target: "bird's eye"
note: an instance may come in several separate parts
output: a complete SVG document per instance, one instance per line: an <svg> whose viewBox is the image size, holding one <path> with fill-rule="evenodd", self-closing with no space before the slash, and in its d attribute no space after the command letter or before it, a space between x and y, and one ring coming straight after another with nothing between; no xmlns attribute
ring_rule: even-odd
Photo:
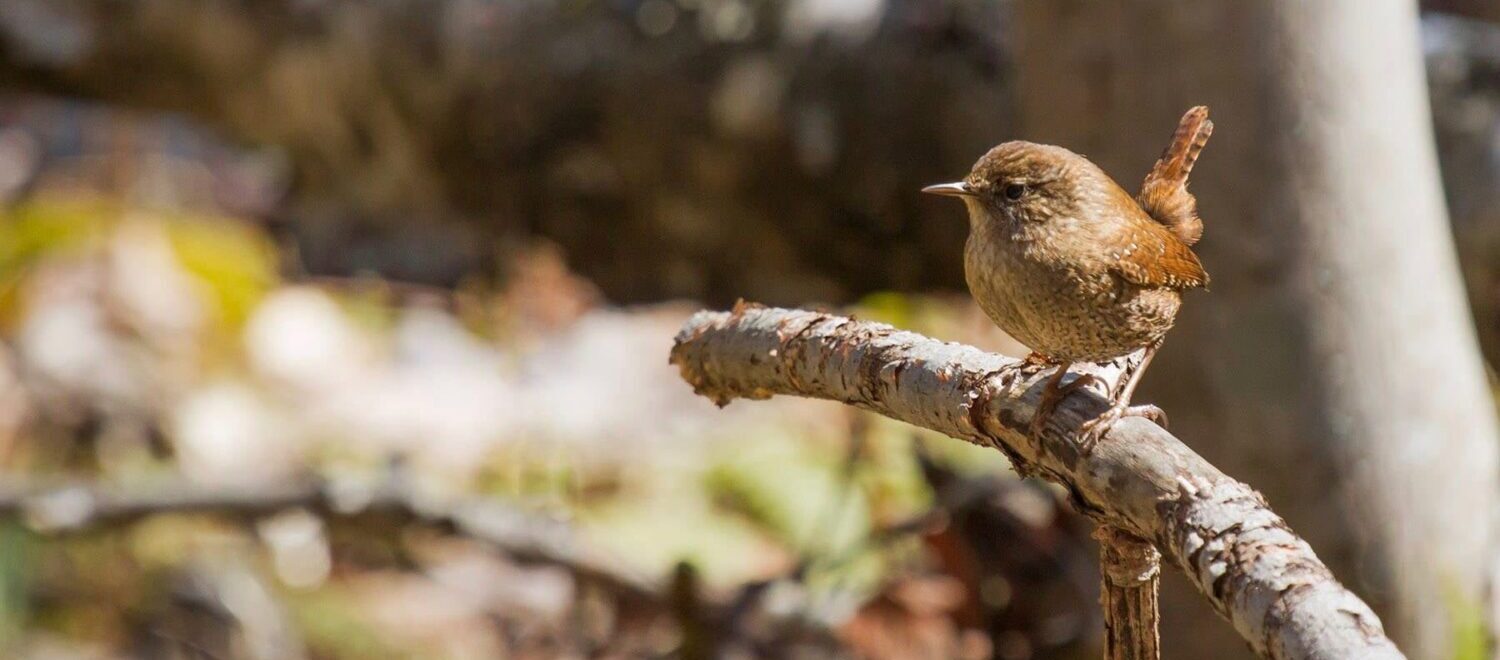
<svg viewBox="0 0 1500 660"><path fill-rule="evenodd" d="M1018 200L1024 196L1027 190L1025 185L1017 183L1012 183L1005 186L1003 193L1006 198L1013 201Z"/></svg>

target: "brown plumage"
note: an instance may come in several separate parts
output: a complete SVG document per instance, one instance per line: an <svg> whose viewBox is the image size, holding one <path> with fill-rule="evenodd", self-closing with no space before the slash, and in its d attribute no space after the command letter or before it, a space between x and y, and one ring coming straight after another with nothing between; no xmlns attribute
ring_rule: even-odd
<svg viewBox="0 0 1500 660"><path fill-rule="evenodd" d="M1207 106L1196 106L1183 115L1172 141L1146 178L1137 199L1141 207L1158 222L1168 227L1185 244L1191 246L1201 238L1203 230L1202 221L1197 214L1195 197L1187 191L1187 180L1192 168L1210 136L1214 125L1208 118Z"/></svg>
<svg viewBox="0 0 1500 660"><path fill-rule="evenodd" d="M1147 362L1176 319L1182 291L1206 286L1210 278L1189 246L1201 236L1202 227L1192 195L1186 190L1187 178L1212 129L1204 107L1186 113L1172 142L1147 178L1140 195L1134 198L1089 160L1064 148L1021 141L1005 142L986 153L962 182L928 187L924 191L961 197L969 211L970 234L965 251L965 269L970 290L983 310L1001 328L1034 351L1032 360L1062 365L1049 384L1035 423L1040 425L1065 390L1057 387L1068 365L1077 361L1104 361L1147 348ZM1101 422L1125 414L1160 414L1155 408L1126 409L1131 394L1144 364L1122 386L1119 406Z"/></svg>

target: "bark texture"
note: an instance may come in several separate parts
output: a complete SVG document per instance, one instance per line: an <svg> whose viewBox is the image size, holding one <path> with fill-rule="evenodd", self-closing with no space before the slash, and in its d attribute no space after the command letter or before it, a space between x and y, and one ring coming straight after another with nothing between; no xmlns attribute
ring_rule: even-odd
<svg viewBox="0 0 1500 660"><path fill-rule="evenodd" d="M1104 611L1105 633L1105 660L1156 660L1160 657L1159 602L1160 553L1148 542L1111 527L1098 527L1093 537L1100 542L1101 584L1101 605Z"/></svg>
<svg viewBox="0 0 1500 660"><path fill-rule="evenodd" d="M1099 523L1154 543L1259 654L1269 658L1401 658L1373 611L1338 583L1312 550L1250 487L1225 475L1160 427L1138 418L1122 419L1088 455L1079 451L1077 426L1107 409L1106 399L1093 394L1071 396L1061 405L1038 440L1025 433L1048 372L1024 374L1016 360L872 323L821 313L740 305L730 313L701 312L690 319L678 337L671 358L697 392L723 405L737 398L761 399L786 394L836 400L1006 453L1020 474L1045 477L1067 488L1076 506Z"/></svg>
<svg viewBox="0 0 1500 660"><path fill-rule="evenodd" d="M1024 0L1017 5L1018 77L1024 131L1015 137L1060 144L1087 154L1118 179L1129 183L1145 173L1184 107L1209 104L1217 129L1192 178L1207 229L1197 249L1215 284L1211 295L1190 297L1140 396L1172 411L1174 429L1196 439L1203 455L1232 474L1247 475L1389 624L1394 638L1416 658L1452 658L1456 627L1477 617L1492 595L1500 473L1495 418L1456 264L1436 166L1414 1L1404 0L1240 0L1097 2ZM1189 619L1164 631L1167 647L1197 658L1223 648L1222 639L1184 646L1212 626L1194 625L1195 603L1167 595L1166 616Z"/></svg>

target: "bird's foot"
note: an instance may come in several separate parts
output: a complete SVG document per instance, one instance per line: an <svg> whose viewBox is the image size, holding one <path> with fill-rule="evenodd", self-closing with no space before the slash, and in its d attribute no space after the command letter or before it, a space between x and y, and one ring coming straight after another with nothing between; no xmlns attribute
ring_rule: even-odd
<svg viewBox="0 0 1500 660"><path fill-rule="evenodd" d="M1164 410L1154 404L1144 404L1133 406L1115 404L1098 417L1083 423L1079 429L1079 442L1084 453L1088 455L1103 438L1117 421L1125 417L1143 417L1165 429L1168 425L1168 419Z"/></svg>
<svg viewBox="0 0 1500 660"><path fill-rule="evenodd" d="M1054 413L1057 407L1067 396L1073 392L1098 382L1098 378L1091 374L1081 374L1062 386L1054 385L1049 382L1049 386L1044 389L1036 410L1030 422L1029 432L1032 437L1039 437L1047 422ZM1063 366L1058 368L1066 372L1068 366Z"/></svg>

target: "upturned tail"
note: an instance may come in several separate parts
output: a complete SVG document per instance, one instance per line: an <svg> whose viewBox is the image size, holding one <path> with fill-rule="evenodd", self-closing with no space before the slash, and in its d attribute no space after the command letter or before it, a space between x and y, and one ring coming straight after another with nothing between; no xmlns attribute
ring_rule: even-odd
<svg viewBox="0 0 1500 660"><path fill-rule="evenodd" d="M1197 106L1188 110L1181 119L1172 141L1145 179L1137 199L1142 208L1154 219L1171 230L1174 235L1186 245L1193 245L1202 237L1203 223L1196 210L1196 198L1187 190L1188 178L1195 163L1212 133L1213 123L1208 118L1208 107Z"/></svg>

